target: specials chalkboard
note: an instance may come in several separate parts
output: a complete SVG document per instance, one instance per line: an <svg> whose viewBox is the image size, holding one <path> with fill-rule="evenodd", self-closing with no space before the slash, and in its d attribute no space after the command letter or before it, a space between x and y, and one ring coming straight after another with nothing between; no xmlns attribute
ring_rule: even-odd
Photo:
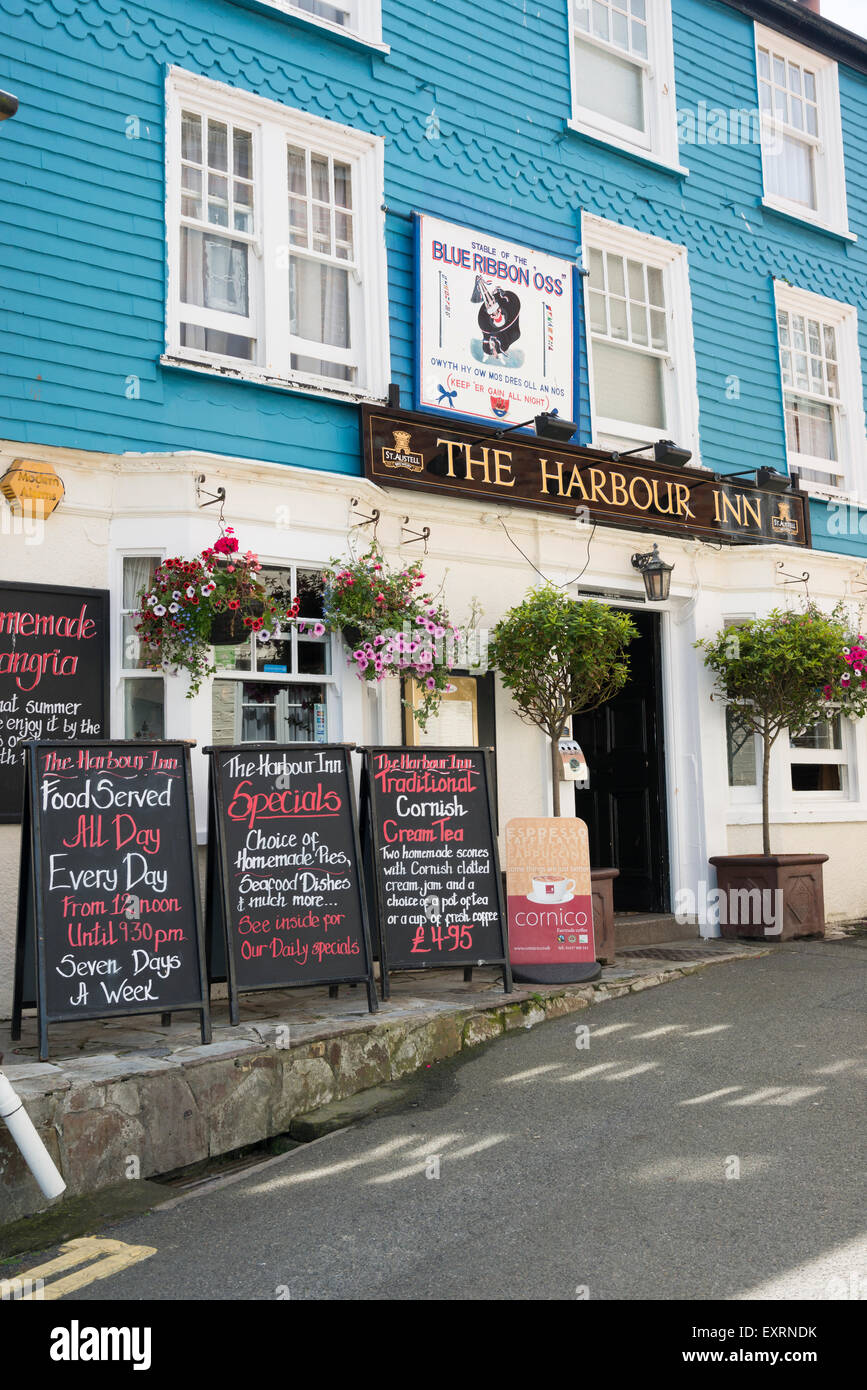
<svg viewBox="0 0 867 1390"><path fill-rule="evenodd" d="M41 1060L48 1056L48 1023L192 1009L200 1012L202 1042L210 1042L203 931L196 862L189 745L175 742L97 741L86 743L28 743L20 875L12 1037L20 1038L22 1008L37 1006Z"/></svg>
<svg viewBox="0 0 867 1390"><path fill-rule="evenodd" d="M317 985L366 984L369 1011L377 1011L366 903L361 878L361 859L350 751L345 745L267 743L209 747L210 769L207 904L209 978L228 981L231 1023L239 1022L238 996L241 992Z"/></svg>
<svg viewBox="0 0 867 1390"><path fill-rule="evenodd" d="M105 737L107 733L109 650L109 596L108 591L5 582L0 583L0 823L22 820L25 767L25 744L35 740L71 741Z"/></svg>
<svg viewBox="0 0 867 1390"><path fill-rule="evenodd" d="M492 964L502 966L505 990L512 990L501 877L495 830L490 751L471 747L447 748L380 747L366 749L362 786L362 825L370 846L383 997L389 997L388 971Z"/></svg>

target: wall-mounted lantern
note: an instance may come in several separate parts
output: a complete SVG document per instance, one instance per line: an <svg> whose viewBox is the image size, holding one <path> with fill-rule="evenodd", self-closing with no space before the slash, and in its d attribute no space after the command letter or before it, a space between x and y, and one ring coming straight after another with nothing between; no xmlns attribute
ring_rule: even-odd
<svg viewBox="0 0 867 1390"><path fill-rule="evenodd" d="M663 561L659 555L658 546L655 542L650 552L633 554L631 563L641 574L644 582L647 602L663 602L668 599L670 590L670 576L674 566Z"/></svg>

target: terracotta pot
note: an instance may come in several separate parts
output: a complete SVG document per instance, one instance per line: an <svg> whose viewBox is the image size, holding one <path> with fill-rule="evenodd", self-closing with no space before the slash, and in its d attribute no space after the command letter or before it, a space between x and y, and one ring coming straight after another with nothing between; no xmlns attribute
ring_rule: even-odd
<svg viewBox="0 0 867 1390"><path fill-rule="evenodd" d="M214 615L210 633L210 643L214 646L242 644L250 633L250 628L245 625L244 618L255 618L263 616L264 606L261 601L251 601L247 606L234 610L228 610Z"/></svg>
<svg viewBox="0 0 867 1390"><path fill-rule="evenodd" d="M771 943L799 938L825 936L825 924L822 865L830 858L825 854L793 854L771 855L716 855L708 861L717 869L718 888L726 895L720 914L720 931L724 938L759 938Z"/></svg>

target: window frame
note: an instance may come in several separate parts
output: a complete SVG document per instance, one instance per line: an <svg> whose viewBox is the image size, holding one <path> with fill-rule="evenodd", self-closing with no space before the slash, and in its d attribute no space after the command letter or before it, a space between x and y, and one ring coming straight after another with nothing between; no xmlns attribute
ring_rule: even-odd
<svg viewBox="0 0 867 1390"><path fill-rule="evenodd" d="M320 674L310 674L297 670L297 646L300 642L296 618L278 629L292 640L292 671L265 671L253 665L253 653L256 649L256 632L250 632L250 670L231 669L219 667L213 677L214 681L229 680L256 681L263 683L270 681L292 685L336 685L339 651L334 633L326 631L321 645L328 646L330 670ZM311 573L322 573L322 566L313 560L265 560L261 554L259 558L263 570L287 570L290 575L290 595L295 598L297 591L297 570L307 570ZM240 641L230 645L241 646ZM311 619L301 619L310 623Z"/></svg>
<svg viewBox="0 0 867 1390"><path fill-rule="evenodd" d="M836 61L756 22L754 26L756 91L757 109L760 113L763 205L767 207L846 237L850 236L849 226L838 68ZM818 137L814 139L808 132L780 125L779 129L783 134L791 129L796 138L802 138L814 149L813 166L817 206L814 210L796 201L768 191L768 168L765 137L766 128L775 125L774 118L762 113L759 83L759 50L763 46L778 55L802 68L807 67L816 74L818 118Z"/></svg>
<svg viewBox="0 0 867 1390"><path fill-rule="evenodd" d="M334 0L334 8L343 8L353 17L350 25L342 26L324 17L307 12L291 0L262 0L262 2L279 13L304 21L335 35L352 38L372 46L382 47L382 20L380 0Z"/></svg>
<svg viewBox="0 0 867 1390"><path fill-rule="evenodd" d="M591 434L594 445L614 448L645 443L649 446L664 437L674 438L678 444L691 449L693 466L700 466L699 406L687 248L586 213L582 217L582 266L589 271L587 254L591 248L625 256L661 270L663 276L668 352L648 349L647 354L661 359L666 423L664 427L645 426L598 415L593 360L594 335L591 326L589 273L582 276L589 380ZM613 346L630 350L629 343L605 338Z"/></svg>
<svg viewBox="0 0 867 1390"><path fill-rule="evenodd" d="M568 18L571 107L570 128L626 151L679 170L672 19L670 0L646 0L648 54L646 59L632 55L577 27L574 16L577 8L590 9L590 0L568 0ZM643 93L646 129L644 133L582 105L578 99L578 66L575 53L575 38L613 56L643 69Z"/></svg>
<svg viewBox="0 0 867 1390"><path fill-rule="evenodd" d="M847 803L857 800L857 789L855 785L855 746L848 726L850 721L840 712L840 749L801 749L794 746L791 735L787 730L786 744L788 787L794 806L817 802L824 803L828 802ZM792 770L794 765L831 764L841 767L841 788L837 790L796 790L792 784Z"/></svg>
<svg viewBox="0 0 867 1390"><path fill-rule="evenodd" d="M124 602L125 567L127 559L154 559L158 566L165 558L165 550L155 546L123 547L117 551L118 578L115 632L117 658L114 664L118 700L116 708L116 717L112 721L114 727L120 727L118 737L124 739L132 737L126 729L126 717L127 681L142 678L159 683L162 697L164 732L162 737L167 737L168 711L168 695L164 672L151 670L147 666L135 667L126 665L125 646L125 619L137 610L126 608Z"/></svg>
<svg viewBox="0 0 867 1390"><path fill-rule="evenodd" d="M789 449L786 427L786 399L789 394L814 399L809 392L791 390L784 385L778 319L780 309L805 316L834 327L836 336L839 398L837 402L823 401L834 409L837 447L836 475L844 477L843 487L806 478L801 481L802 490L820 500L858 499L867 496L867 421L865 417L863 384L857 308L793 286L783 281L774 280L774 320L787 466L790 473L801 473L803 469L832 473L827 460L797 453Z"/></svg>
<svg viewBox="0 0 867 1390"><path fill-rule="evenodd" d="M307 674L298 671L298 643L297 622L286 623L286 629L291 632L293 669L288 672L268 672L252 666L253 645L257 634L251 633L251 665L249 669L218 669L210 679L209 696L213 701L213 686L219 681L264 684L272 684L276 687L312 685L321 687L326 708L326 727L329 738L334 742L340 719L340 702L341 684L339 670L341 664L338 640L334 634L327 634L325 640L330 646L330 671L320 674ZM310 560L270 559L260 556L263 570L287 570L291 573L290 592L294 596L297 592L297 574L299 570L322 571L322 565ZM240 702L236 701L234 712L235 739L240 743L243 714L243 690ZM210 709L213 721L213 706L211 702Z"/></svg>
<svg viewBox="0 0 867 1390"><path fill-rule="evenodd" d="M336 399L386 401L390 370L384 203L384 139L171 66L166 77L166 237L167 237L166 349L161 362ZM216 235L249 241L248 292L257 342L256 361L181 345L181 323L191 321L188 305L181 305L181 110L188 105L206 120L234 121L253 131L254 231L249 239L231 229L211 228ZM355 316L358 345L350 350L357 364L357 381L348 382L291 367L291 354L308 355L306 339L292 338L289 331L289 238L287 147L309 148L352 166L356 262L347 264L351 298L363 306L360 327ZM328 358L328 345L319 344L321 359Z"/></svg>

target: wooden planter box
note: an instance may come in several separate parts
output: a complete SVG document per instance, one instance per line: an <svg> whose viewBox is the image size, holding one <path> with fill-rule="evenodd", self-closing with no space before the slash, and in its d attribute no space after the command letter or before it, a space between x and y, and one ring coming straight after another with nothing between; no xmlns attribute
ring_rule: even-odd
<svg viewBox="0 0 867 1390"><path fill-rule="evenodd" d="M825 936L825 922L822 866L829 859L827 854L787 854L766 856L753 854L713 856L709 861L717 870L718 887L726 896L725 922L721 908L720 929L724 938L749 937L775 942L807 937Z"/></svg>

